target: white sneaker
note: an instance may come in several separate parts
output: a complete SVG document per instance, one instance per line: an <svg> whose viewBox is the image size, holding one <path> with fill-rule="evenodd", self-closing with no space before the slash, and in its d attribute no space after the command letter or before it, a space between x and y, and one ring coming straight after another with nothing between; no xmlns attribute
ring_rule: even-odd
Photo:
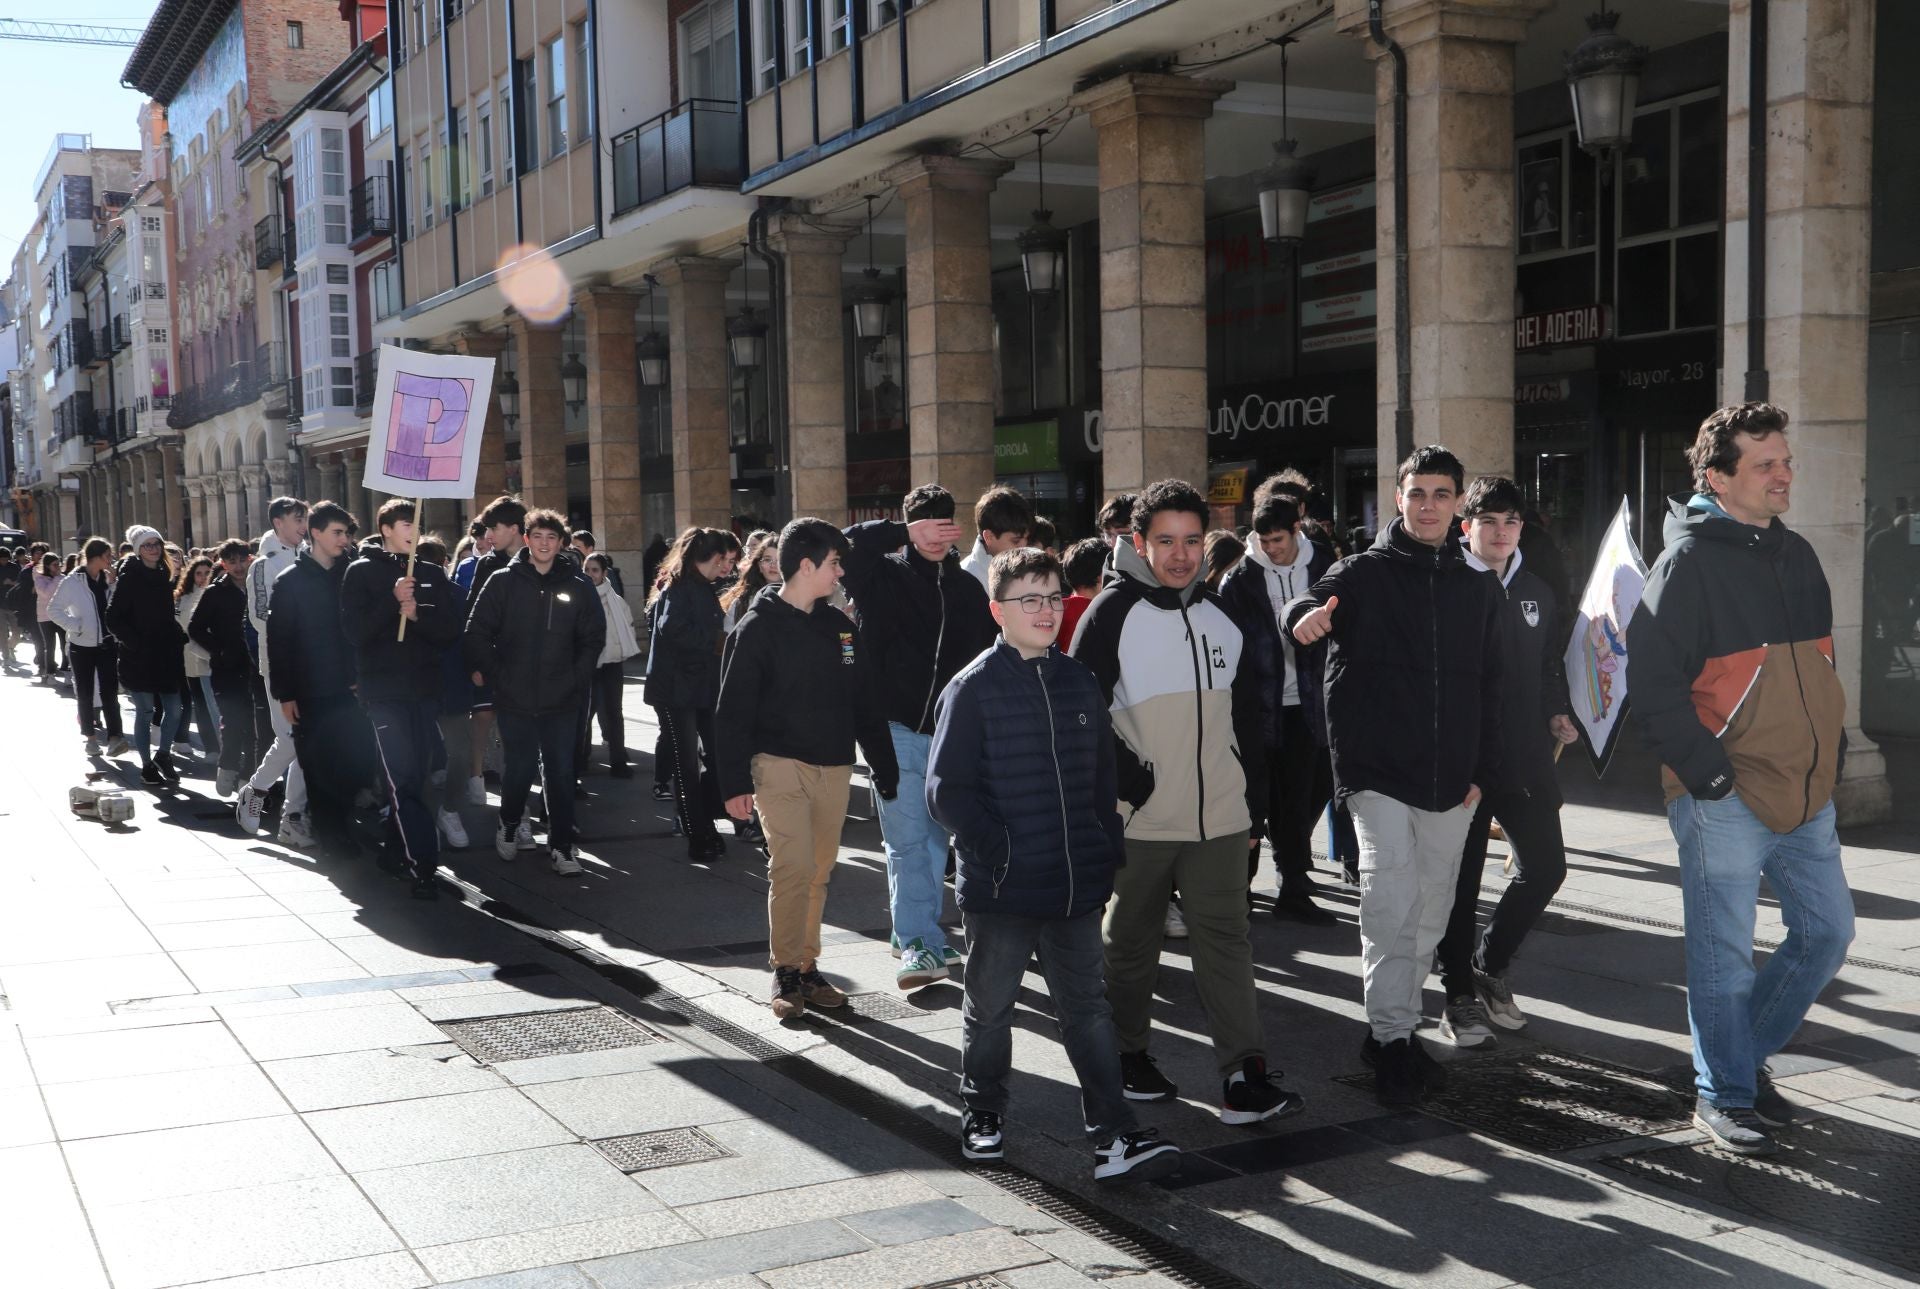
<svg viewBox="0 0 1920 1289"><path fill-rule="evenodd" d="M279 844L297 849L311 849L316 843L316 839L307 821L301 814L289 813L282 820L277 836Z"/></svg>
<svg viewBox="0 0 1920 1289"><path fill-rule="evenodd" d="M470 841L459 813L441 809L436 815L436 822L442 837L450 849L463 850L469 847Z"/></svg>
<svg viewBox="0 0 1920 1289"><path fill-rule="evenodd" d="M238 787L239 779L238 771L233 770L221 769L216 773L215 782L215 791L217 796L224 797L232 796Z"/></svg>
<svg viewBox="0 0 1920 1289"><path fill-rule="evenodd" d="M549 849L551 871L560 875L575 875L585 871L577 859L577 848L571 847L564 848L554 847Z"/></svg>
<svg viewBox="0 0 1920 1289"><path fill-rule="evenodd" d="M535 839L530 817L523 817L519 823L515 838L515 843L518 850L526 851L540 849L540 845Z"/></svg>
<svg viewBox="0 0 1920 1289"><path fill-rule="evenodd" d="M473 776L468 779L467 790L468 804L483 807L487 804L487 795L484 778L480 776Z"/></svg>
<svg viewBox="0 0 1920 1289"><path fill-rule="evenodd" d="M504 824L497 828L494 839L494 848L497 855L502 861L511 862L515 859L518 851L514 829Z"/></svg>
<svg viewBox="0 0 1920 1289"><path fill-rule="evenodd" d="M235 806L236 817L241 827L249 836L256 835L260 830L266 803L267 794L254 789L249 782L239 788Z"/></svg>
<svg viewBox="0 0 1920 1289"><path fill-rule="evenodd" d="M130 749L126 739L121 736L117 736L110 740L107 745L105 754L109 757L116 757L125 755Z"/></svg>
<svg viewBox="0 0 1920 1289"><path fill-rule="evenodd" d="M1169 901L1165 921L1164 936L1168 939L1188 939L1188 929L1179 906Z"/></svg>
<svg viewBox="0 0 1920 1289"><path fill-rule="evenodd" d="M96 736L89 734L86 739L85 746L85 755L92 758L101 754L101 744Z"/></svg>
<svg viewBox="0 0 1920 1289"><path fill-rule="evenodd" d="M1467 995L1449 1000L1445 1006L1439 1026L1440 1036L1461 1049L1493 1045L1498 1042L1485 1009L1476 996Z"/></svg>

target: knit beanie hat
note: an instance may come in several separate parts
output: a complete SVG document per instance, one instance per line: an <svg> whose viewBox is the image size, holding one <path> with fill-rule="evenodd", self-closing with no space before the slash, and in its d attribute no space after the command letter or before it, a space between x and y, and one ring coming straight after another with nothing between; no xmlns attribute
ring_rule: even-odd
<svg viewBox="0 0 1920 1289"><path fill-rule="evenodd" d="M125 534L125 539L137 552L142 545L149 541L164 541L161 533L151 526L136 524L128 527Z"/></svg>

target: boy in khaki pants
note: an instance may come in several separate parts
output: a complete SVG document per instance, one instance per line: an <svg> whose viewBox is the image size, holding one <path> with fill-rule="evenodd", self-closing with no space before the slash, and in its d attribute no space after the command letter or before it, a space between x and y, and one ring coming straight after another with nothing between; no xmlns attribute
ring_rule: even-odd
<svg viewBox="0 0 1920 1289"><path fill-rule="evenodd" d="M783 585L764 587L726 643L715 723L719 785L729 816L744 821L757 805L768 840L770 963L774 971L772 1010L781 1020L801 1016L807 1006L838 1007L846 997L817 970L822 911L844 824L856 739L883 800L897 791L898 770L888 730L853 622L829 603L849 544L841 531L820 519L801 518L786 526L779 541Z"/></svg>

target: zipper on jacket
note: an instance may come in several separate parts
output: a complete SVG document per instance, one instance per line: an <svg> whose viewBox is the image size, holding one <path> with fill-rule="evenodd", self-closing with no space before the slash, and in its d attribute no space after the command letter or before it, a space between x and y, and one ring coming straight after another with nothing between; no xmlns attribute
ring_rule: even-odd
<svg viewBox="0 0 1920 1289"><path fill-rule="evenodd" d="M1187 612L1187 607L1183 602L1179 610L1185 630L1191 659L1194 667L1196 721L1195 738L1196 790L1197 818L1200 842L1207 840L1205 820L1206 801L1204 771L1204 709L1201 672L1202 660L1194 650L1196 636Z"/></svg>
<svg viewBox="0 0 1920 1289"><path fill-rule="evenodd" d="M1432 628L1433 716L1433 776L1431 797L1434 809L1440 809L1439 778L1441 759L1441 730L1440 709L1442 693L1442 681L1440 665L1440 637L1438 625L1437 592L1442 554L1437 548L1434 554L1434 565L1429 581L1429 615Z"/></svg>
<svg viewBox="0 0 1920 1289"><path fill-rule="evenodd" d="M994 880L994 898L998 900L1002 884L1010 869L1011 859L1011 841L1010 828L1003 824L1003 836L1005 840L1005 851L1003 861Z"/></svg>
<svg viewBox="0 0 1920 1289"><path fill-rule="evenodd" d="M1065 853L1069 890L1065 916L1072 916L1074 897L1074 878L1071 855L1069 814L1064 788L1064 781L1058 758L1054 711L1042 664L1036 670L1048 715L1050 753L1056 774L1056 784L1061 809L1063 829L1063 848Z"/></svg>
<svg viewBox="0 0 1920 1289"><path fill-rule="evenodd" d="M931 667L929 690L922 716L914 732L921 733L931 716L931 708L937 695L939 660L944 638L945 617L944 574L946 563L943 558L936 571L936 597L940 606L939 621Z"/></svg>
<svg viewBox="0 0 1920 1289"><path fill-rule="evenodd" d="M1800 822L1803 826L1811 815L1811 788L1815 771L1819 763L1820 747L1817 726L1808 708L1803 679L1798 659L1796 634L1791 622L1792 608L1784 587L1778 561L1769 560L1787 616L1784 633L1788 638L1789 655L1792 661L1804 717L1807 721L1814 751L1803 781L1803 810Z"/></svg>

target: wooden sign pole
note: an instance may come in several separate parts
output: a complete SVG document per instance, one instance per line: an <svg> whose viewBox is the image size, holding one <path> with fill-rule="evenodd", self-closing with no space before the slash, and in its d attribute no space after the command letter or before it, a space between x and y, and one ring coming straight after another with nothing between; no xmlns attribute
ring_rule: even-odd
<svg viewBox="0 0 1920 1289"><path fill-rule="evenodd" d="M420 521L423 514L424 498L414 498L415 514L415 541L409 551L407 565L406 578L411 581L414 576L415 562L421 530ZM397 640L404 642L408 620L403 614L400 619Z"/></svg>

